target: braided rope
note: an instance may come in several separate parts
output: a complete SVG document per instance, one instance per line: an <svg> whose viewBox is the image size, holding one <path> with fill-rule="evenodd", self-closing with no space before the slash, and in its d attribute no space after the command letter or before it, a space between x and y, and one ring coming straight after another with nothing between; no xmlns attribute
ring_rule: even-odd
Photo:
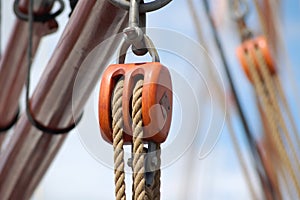
<svg viewBox="0 0 300 200"><path fill-rule="evenodd" d="M275 90L270 72L269 72L267 64L264 58L260 49L256 49L255 53L258 59L258 63L260 67L262 78L268 91L269 96L276 113L273 117L276 117L287 141L287 143L292 153L293 159L296 162L297 170L300 171L300 163L293 143L289 133L287 129L286 123L284 121L282 113L279 107L278 101L276 99Z"/></svg>
<svg viewBox="0 0 300 200"><path fill-rule="evenodd" d="M125 183L124 162L124 154L123 143L124 145L123 136L123 123L122 106L122 102L123 90L124 80L120 79L117 83L114 89L113 95L112 98L112 115L113 121L112 119L113 137L114 159L115 187L115 194L116 200L124 200L126 199L125 188Z"/></svg>
<svg viewBox="0 0 300 200"><path fill-rule="evenodd" d="M142 94L143 80L138 80L135 86L134 87L133 93L132 108L132 115L133 121L132 125L133 135L133 155L134 153L133 162L133 180L134 200L145 200L146 195L145 188L145 179L144 175L145 173L144 160L144 156L145 158L143 151L144 147L142 139L143 138L142 119Z"/></svg>
<svg viewBox="0 0 300 200"><path fill-rule="evenodd" d="M154 194L152 188L152 187L145 186L145 194L146 192L145 196L145 200L154 200Z"/></svg>
<svg viewBox="0 0 300 200"><path fill-rule="evenodd" d="M280 136L279 130L277 126L276 121L274 117L276 114L272 108L268 99L267 95L264 90L264 85L262 81L259 74L255 69L255 64L248 52L246 56L250 74L251 79L253 80L255 89L258 95L261 99L265 109L266 113L266 117L270 126L270 127L273 137L272 136L273 141L278 148L279 155L282 160L286 165L287 169L291 176L293 182L297 190L297 194L298 200L300 197L299 184L291 163L290 159L287 152L286 153L285 148L282 140Z"/></svg>

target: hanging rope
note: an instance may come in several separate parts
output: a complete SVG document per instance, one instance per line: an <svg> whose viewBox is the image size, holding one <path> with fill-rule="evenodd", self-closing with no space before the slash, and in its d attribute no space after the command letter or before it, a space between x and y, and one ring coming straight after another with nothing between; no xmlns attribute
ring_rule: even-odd
<svg viewBox="0 0 300 200"><path fill-rule="evenodd" d="M117 83L114 90L112 100L112 115L113 141L114 155L114 159L115 187L115 196L117 200L124 200L126 199L125 188L125 182L124 161L124 151L123 147L124 143L123 138L123 125L122 104L123 90L124 80L120 79Z"/></svg>
<svg viewBox="0 0 300 200"><path fill-rule="evenodd" d="M277 88L277 93L279 97L282 101L284 109L286 112L288 119L291 124L292 130L294 134L294 136L296 140L296 146L300 147L300 139L296 125L294 118L293 118L291 110L288 104L288 102L285 94L283 90L283 87L278 75L276 73L273 77L274 85L275 83L275 88Z"/></svg>
<svg viewBox="0 0 300 200"><path fill-rule="evenodd" d="M273 50L277 53L279 48L280 48L281 56L283 51L286 54L286 50L284 47L282 39L282 31L281 33L282 26L278 21L273 19L271 24L267 24L267 19L261 6L258 0L254 0L254 3L255 7L260 19L261 26L265 34L270 35L274 35L274 37L271 37L272 41L272 45L274 43L279 43L274 45L273 46ZM285 96L283 90L283 88L278 75L276 73L273 77L274 82L275 86L278 90L277 89L277 93L279 97L282 101L284 109L287 114L288 119L291 124L292 130L293 131L297 146L300 147L300 140L298 132L293 118ZM291 86L293 87L294 93L292 94L296 95L297 99L299 99L298 90L294 88L296 84L295 85L294 75L291 71L291 66L288 64L285 65L285 70L288 74L289 79L287 80L291 82ZM280 5L280 2L276 1L266 1L265 4L268 5L269 9L274 7L276 11ZM277 15L274 15L274 11L273 10L269 10L267 17L272 18L277 17ZM287 55L285 55L285 59L287 59ZM296 106L299 109L298 103Z"/></svg>
<svg viewBox="0 0 300 200"><path fill-rule="evenodd" d="M300 165L299 160L297 157L296 151L294 145L292 141L286 125L283 118L282 113L279 107L278 101L275 95L275 90L272 79L272 75L270 73L268 69L267 63L263 57L261 50L258 49L260 48L256 48L255 51L256 55L258 59L258 64L260 67L261 74L268 94L269 100L271 103L274 109L274 116L279 124L284 135L287 141L289 149L292 151L293 160L296 162L297 170L300 171Z"/></svg>
<svg viewBox="0 0 300 200"><path fill-rule="evenodd" d="M145 157L143 152L144 148L144 147L142 139L143 138L142 119L142 96L143 80L138 80L135 86L133 91L132 110L132 117L133 121L132 125L133 135L133 184L134 196L134 200L144 200L146 195L145 190L145 175L144 177L145 171L145 163L144 165Z"/></svg>
<svg viewBox="0 0 300 200"><path fill-rule="evenodd" d="M258 174L260 178L261 185L267 185L269 190L273 196L274 192L274 189L271 184L270 179L267 175L266 170L263 166L262 158L260 157L257 144L251 132L245 115L242 108L241 103L239 100L236 87L233 80L229 67L228 63L225 56L224 50L221 43L217 30L212 17L210 14L210 11L209 4L208 0L204 0L203 3L205 10L209 23L212 28L212 30L213 36L220 54L221 60L223 64L225 71L226 75L228 78L229 84L232 91L233 96L236 103L237 110L239 117L240 115L241 123L242 125L247 139L248 145L255 161L255 167ZM275 195L272 199L276 199Z"/></svg>
<svg viewBox="0 0 300 200"><path fill-rule="evenodd" d="M292 166L291 161L286 150L285 149L282 139L280 136L279 128L277 125L276 120L274 116L275 115L274 111L270 102L270 99L268 99L268 96L265 91L266 90L265 85L264 85L259 73L255 68L255 64L252 55L249 54L249 52L245 52L246 54L247 61L249 68L250 76L253 81L255 89L259 97L261 98L262 104L263 109L265 109L266 115L271 132L273 137L272 138L274 143L278 149L279 155L283 162L286 166L288 171L291 176L293 183L294 184L297 191L298 198L298 200L300 196L299 185L297 178Z"/></svg>

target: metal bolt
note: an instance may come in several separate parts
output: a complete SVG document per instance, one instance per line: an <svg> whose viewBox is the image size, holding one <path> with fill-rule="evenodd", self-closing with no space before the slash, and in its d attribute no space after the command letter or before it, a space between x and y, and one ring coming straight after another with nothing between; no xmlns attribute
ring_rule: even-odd
<svg viewBox="0 0 300 200"><path fill-rule="evenodd" d="M142 30L140 29L142 28L136 27L128 27L124 29L123 32L125 34L125 38L128 42L136 44L137 43L141 42L143 38L144 34Z"/></svg>
<svg viewBox="0 0 300 200"><path fill-rule="evenodd" d="M130 167L134 166L133 165L133 158L129 158L127 162L127 165Z"/></svg>
<svg viewBox="0 0 300 200"><path fill-rule="evenodd" d="M155 155L153 158L152 156L151 163L151 164L153 167L157 167L158 163L158 159Z"/></svg>

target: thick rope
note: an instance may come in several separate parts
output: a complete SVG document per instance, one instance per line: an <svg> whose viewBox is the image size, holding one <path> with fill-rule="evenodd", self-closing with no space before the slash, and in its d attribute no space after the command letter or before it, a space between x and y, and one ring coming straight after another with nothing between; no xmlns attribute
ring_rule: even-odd
<svg viewBox="0 0 300 200"><path fill-rule="evenodd" d="M135 86L134 85L132 104L132 117L133 121L132 125L133 135L133 182L134 200L145 200L146 195L145 188L145 164L144 166L145 157L143 151L144 146L143 143L142 112L142 94L143 80L138 80Z"/></svg>
<svg viewBox="0 0 300 200"><path fill-rule="evenodd" d="M275 113L272 106L269 101L266 93L265 92L264 83L260 80L260 76L258 72L255 69L255 65L254 61L251 56L247 52L246 54L247 61L249 68L250 76L254 83L255 90L256 90L259 97L261 98L263 107L265 109L266 115L271 131L273 137L272 138L275 143L276 147L278 147L278 149L279 155L282 160L284 164L286 164L287 169L291 176L294 185L297 190L297 195L298 199L300 198L299 183L298 181L295 173L292 166L291 161L286 151L281 137L280 136L279 128L274 117Z"/></svg>
<svg viewBox="0 0 300 200"><path fill-rule="evenodd" d="M113 121L112 119L113 137L114 158L115 178L115 194L116 200L124 200L126 199L125 188L125 183L124 162L124 154L123 143L124 145L123 136L123 123L122 106L122 102L123 90L124 80L120 79L117 83L114 90L112 100L112 115Z"/></svg>
<svg viewBox="0 0 300 200"><path fill-rule="evenodd" d="M282 113L279 107L278 100L276 99L275 90L270 72L269 73L268 67L264 58L263 57L261 50L257 49L255 51L262 76L262 78L266 87L268 91L268 95L276 113L274 116L279 123L279 124L284 135L286 139L288 146L292 153L292 158L296 163L297 171L300 171L300 163L293 143L289 133L287 129L287 127L284 121Z"/></svg>

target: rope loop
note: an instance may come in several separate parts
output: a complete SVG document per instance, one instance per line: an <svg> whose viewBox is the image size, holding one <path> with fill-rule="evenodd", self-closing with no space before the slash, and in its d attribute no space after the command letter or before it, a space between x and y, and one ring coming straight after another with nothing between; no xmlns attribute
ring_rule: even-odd
<svg viewBox="0 0 300 200"><path fill-rule="evenodd" d="M63 0L54 0L56 1L60 4L60 8L56 11L53 13L48 13L41 15L34 15L33 17L33 21L36 22L44 22L48 21L52 19L54 19L63 12L65 8L65 4ZM29 21L29 14L26 14L22 12L19 8L19 1L21 0L15 0L13 8L15 15L21 20L25 21Z"/></svg>

